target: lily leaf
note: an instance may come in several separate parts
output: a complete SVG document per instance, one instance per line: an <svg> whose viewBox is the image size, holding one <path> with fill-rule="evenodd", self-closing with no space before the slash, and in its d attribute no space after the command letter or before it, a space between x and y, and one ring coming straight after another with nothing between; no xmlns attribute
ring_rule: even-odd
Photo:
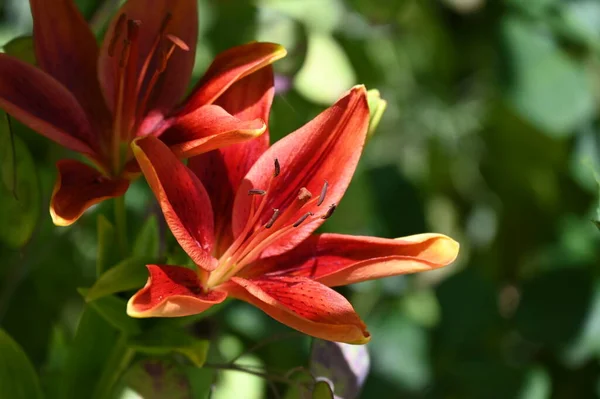
<svg viewBox="0 0 600 399"><path fill-rule="evenodd" d="M4 184L0 185L0 218L6 228L0 230L0 240L10 247L19 248L26 244L32 235L40 214L40 199L39 184L33 159L24 142L18 136L13 136L14 152L12 152L10 143L6 138L10 133L0 126L0 163L3 177L8 174L7 180L14 190L7 189Z"/></svg>
<svg viewBox="0 0 600 399"><path fill-rule="evenodd" d="M159 255L159 232L157 219L155 215L150 215L145 222L139 231L134 243L132 252L133 256L149 258L149 262L155 262Z"/></svg>
<svg viewBox="0 0 600 399"><path fill-rule="evenodd" d="M126 312L126 303L121 299L114 296L106 296L87 303L110 324L114 327L123 332L132 335L140 333L141 329L139 320L129 317ZM78 291L84 298L88 297L89 289L79 288Z"/></svg>
<svg viewBox="0 0 600 399"><path fill-rule="evenodd" d="M100 277L109 265L113 264L113 260L116 261L116 235L114 226L108 221L104 215L99 215L97 221L97 243L96 268L97 276Z"/></svg>
<svg viewBox="0 0 600 399"><path fill-rule="evenodd" d="M0 367L0 398L23 399L33 399L42 398L43 396L35 370L21 347L2 329L0 329Z"/></svg>
<svg viewBox="0 0 600 399"><path fill-rule="evenodd" d="M370 359L365 345L352 345L315 339L312 346L310 368L312 375L319 381L327 381L331 382L336 397L347 399L357 398L366 379L370 366ZM323 391L323 387L319 388L317 384L314 388Z"/></svg>
<svg viewBox="0 0 600 399"><path fill-rule="evenodd" d="M16 153L14 133L13 133L8 115L4 112L0 110L0 169L1 179L6 189L10 191L15 199L17 199L16 190L16 183L17 177L16 170Z"/></svg>
<svg viewBox="0 0 600 399"><path fill-rule="evenodd" d="M332 399L334 398L334 394L330 385L330 383L324 380L321 380L316 383L313 390L312 394L312 398L315 399Z"/></svg>
<svg viewBox="0 0 600 399"><path fill-rule="evenodd" d="M31 36L21 36L11 40L3 46L3 51L7 54L19 59L30 64L35 65L36 61L34 48L33 37Z"/></svg>
<svg viewBox="0 0 600 399"><path fill-rule="evenodd" d="M119 292L141 288L147 280L148 274L145 264L150 262L151 258L136 257L132 257L126 259L104 272L89 290L85 298L87 302L96 300L103 297Z"/></svg>
<svg viewBox="0 0 600 399"><path fill-rule="evenodd" d="M155 355L162 355L177 352L187 357L195 366L200 367L205 363L209 347L209 341L197 339L180 330L174 329L167 326L160 326L131 339L129 343L129 347L143 353Z"/></svg>

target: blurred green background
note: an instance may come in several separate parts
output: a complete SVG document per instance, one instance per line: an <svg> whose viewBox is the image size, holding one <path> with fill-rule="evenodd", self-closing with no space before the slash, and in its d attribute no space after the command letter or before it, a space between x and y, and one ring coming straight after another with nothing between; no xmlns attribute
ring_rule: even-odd
<svg viewBox="0 0 600 399"><path fill-rule="evenodd" d="M430 231L448 234L461 243L460 258L451 266L437 271L360 284L342 289L369 326L373 339L368 345L372 367L361 398L592 398L600 395L600 233L590 220L598 218L598 185L593 170L600 170L600 0L200 0L200 36L195 74L197 80L217 51L253 40L277 41L287 47L289 56L276 64L278 90L270 123L273 141L296 129L334 101L344 91L358 82L380 90L389 106L374 137L370 140L348 193L324 229L336 232L394 237ZM94 280L97 214L113 215L108 202L94 208L70 228L54 228L47 210L58 160L71 154L14 122L16 134L26 145L33 158L22 163L35 170L23 184L18 213L7 190L0 193L0 324L24 349L41 375L42 385L51 392L61 391L57 376L73 365L68 350L78 344L73 335L84 305L75 288L90 286ZM233 301L214 315L188 327L200 336L213 338L212 357L227 358L276 333L289 331L251 306ZM308 338L277 341L258 350L248 361L282 371L307 363ZM0 0L0 45L31 31L31 19L26 0ZM274 396L263 380L234 372L219 380L215 398ZM138 180L126 195L132 239L147 216L159 213L144 181ZM118 1L76 0L98 33ZM93 339L99 355L112 327L104 326ZM34 233L21 240L10 227L15 222ZM171 239L163 252L176 247Z"/></svg>

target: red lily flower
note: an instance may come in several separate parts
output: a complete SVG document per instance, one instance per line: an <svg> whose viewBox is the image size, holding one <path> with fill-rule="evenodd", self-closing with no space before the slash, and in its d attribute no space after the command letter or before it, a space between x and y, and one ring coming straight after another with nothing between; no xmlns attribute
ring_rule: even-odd
<svg viewBox="0 0 600 399"><path fill-rule="evenodd" d="M279 45L268 43L253 43L228 50L218 55L194 91L182 104L177 105L185 91L192 73L197 37L197 0L155 0L151 6L144 0L128 0L112 22L100 50L93 34L72 0L30 0L34 24L34 41L38 68L0 53L0 107L34 130L67 148L82 154L95 164L97 169L75 160L62 160L57 163L58 175L51 200L50 211L55 225L70 225L89 207L105 199L123 195L132 179L140 174L129 145L133 138L150 134L158 136L180 157L187 157L260 136L266 129L265 121L258 119L239 119L227 112L233 95L242 96L244 104L262 100L269 107L273 89L268 86L271 63L285 55L285 50Z"/></svg>
<svg viewBox="0 0 600 399"><path fill-rule="evenodd" d="M330 216L343 195L355 170L367 133L369 114L365 88L360 86L352 89L335 104L304 126L267 149L263 143L253 141L204 154L189 161L196 173L180 162L163 143L153 137L142 138L133 142L134 154L160 204L170 229L180 244L197 266L196 270L173 265L148 265L149 277L147 284L131 298L128 304L128 315L135 317L174 317L199 313L231 296L253 304L275 319L309 335L329 340L353 343L366 343L370 337L365 325L345 298L330 288L383 277L434 269L449 264L458 254L458 244L449 237L438 234L422 234L396 239L312 233ZM256 159L249 163L245 156Z"/></svg>

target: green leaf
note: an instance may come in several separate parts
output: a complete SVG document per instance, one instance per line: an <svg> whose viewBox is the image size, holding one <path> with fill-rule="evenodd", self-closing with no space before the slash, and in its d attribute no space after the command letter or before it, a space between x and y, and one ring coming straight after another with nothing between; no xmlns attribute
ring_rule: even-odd
<svg viewBox="0 0 600 399"><path fill-rule="evenodd" d="M572 133L573 129L593 116L596 108L591 84L583 65L570 58L558 47L550 33L528 21L515 18L506 18L503 24L503 36L506 44L509 67L508 79L502 86L505 90L505 96L522 117L552 136L561 137Z"/></svg>
<svg viewBox="0 0 600 399"><path fill-rule="evenodd" d="M210 342L206 340L200 340L193 337L178 329L174 329L169 326L160 326L131 339L129 345L131 348L144 353L155 355L162 355L177 352L187 357L192 363L198 367L202 367L206 359Z"/></svg>
<svg viewBox="0 0 600 399"><path fill-rule="evenodd" d="M34 399L43 397L38 378L32 365L21 347L2 329L0 331L0 398L23 399Z"/></svg>
<svg viewBox="0 0 600 399"><path fill-rule="evenodd" d="M87 303L110 324L114 327L123 332L132 335L138 334L141 330L140 324L139 320L129 317L126 312L127 305L125 301L114 296L106 296ZM79 288L78 291L85 299L90 291L87 289Z"/></svg>
<svg viewBox="0 0 600 399"><path fill-rule="evenodd" d="M106 363L109 359L113 347L117 341L118 331L114 328L101 316L91 306L87 305L82 315L68 355L61 385L62 391L61 398L68 399L74 399L89 398L98 382Z"/></svg>
<svg viewBox="0 0 600 399"><path fill-rule="evenodd" d="M312 398L315 399L333 399L334 397L330 384L326 381L318 381L315 385L312 394Z"/></svg>
<svg viewBox="0 0 600 399"><path fill-rule="evenodd" d="M3 51L7 54L19 59L30 64L35 65L36 61L34 48L33 37L31 36L22 36L13 39L7 43L3 46Z"/></svg>
<svg viewBox="0 0 600 399"><path fill-rule="evenodd" d="M593 290L591 276L585 270L571 269L559 269L539 276L528 281L522 286L522 294L520 303L515 315L515 321L518 331L527 339L531 341L556 346L567 344L578 335L592 302Z"/></svg>
<svg viewBox="0 0 600 399"><path fill-rule="evenodd" d="M124 383L142 398L147 399L160 399L164 398L175 399L192 399L192 387L188 376L184 367L172 360L160 359L145 359L133 365L123 376Z"/></svg>
<svg viewBox="0 0 600 399"><path fill-rule="evenodd" d="M116 235L114 226L108 221L104 215L99 215L97 221L97 243L96 268L97 276L100 277L109 265L116 263L117 257Z"/></svg>
<svg viewBox="0 0 600 399"><path fill-rule="evenodd" d="M0 110L0 169L1 179L6 189L10 191L15 199L17 199L16 191L15 191L17 184L16 153L14 133L11 128L11 124L8 115L4 112Z"/></svg>
<svg viewBox="0 0 600 399"><path fill-rule="evenodd" d="M369 106L370 114L369 126L367 135L367 139L371 137L375 132L387 107L387 101L382 99L380 93L377 89L372 89L367 92L368 106Z"/></svg>
<svg viewBox="0 0 600 399"><path fill-rule="evenodd" d="M40 197L39 184L33 159L25 144L19 137L13 136L14 140L15 159L14 170L9 167L5 173L4 160L10 165L12 155L6 155L13 150L10 145L4 145L7 141L1 138L8 133L0 124L0 140L3 144L0 148L0 161L3 167L3 173L13 174L16 178L12 192L3 185L0 185L0 219L3 223L4 228L0 229L0 241L13 248L19 248L26 244L32 235L38 220L40 211Z"/></svg>
<svg viewBox="0 0 600 399"><path fill-rule="evenodd" d="M145 222L139 231L134 243L132 252L132 256L150 258L149 262L155 261L159 255L159 232L157 219L155 215L150 215Z"/></svg>
<svg viewBox="0 0 600 399"><path fill-rule="evenodd" d="M338 42L330 34L312 33L308 35L308 50L304 64L296 76L294 83L297 90L310 101L328 106L335 102L341 95L355 84L356 78L355 73L348 57Z"/></svg>
<svg viewBox="0 0 600 399"><path fill-rule="evenodd" d="M138 257L133 257L124 260L115 266L103 273L87 293L85 300L89 302L112 294L124 291L131 290L143 287L148 277L148 273L145 264L152 260L148 258Z"/></svg>

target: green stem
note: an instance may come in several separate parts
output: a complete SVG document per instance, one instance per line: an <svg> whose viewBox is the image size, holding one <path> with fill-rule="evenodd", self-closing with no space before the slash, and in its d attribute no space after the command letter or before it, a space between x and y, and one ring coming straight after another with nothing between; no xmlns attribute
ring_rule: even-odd
<svg viewBox="0 0 600 399"><path fill-rule="evenodd" d="M118 243L120 252L122 257L125 258L127 255L127 227L126 212L124 196L119 196L114 199L115 225Z"/></svg>
<svg viewBox="0 0 600 399"><path fill-rule="evenodd" d="M122 332L114 346L96 386L92 399L108 399L112 397L111 395L115 385L118 381L122 374L126 369L135 354L135 351L127 346L127 335Z"/></svg>

